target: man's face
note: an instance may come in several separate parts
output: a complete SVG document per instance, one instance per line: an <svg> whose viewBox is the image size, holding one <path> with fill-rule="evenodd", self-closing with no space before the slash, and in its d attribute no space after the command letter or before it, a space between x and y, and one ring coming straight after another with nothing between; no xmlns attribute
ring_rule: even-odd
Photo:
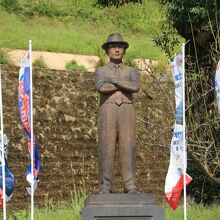
<svg viewBox="0 0 220 220"><path fill-rule="evenodd" d="M108 46L110 47L108 48L107 53L110 59L119 60L123 58L125 53L125 49L123 44L113 44Z"/></svg>

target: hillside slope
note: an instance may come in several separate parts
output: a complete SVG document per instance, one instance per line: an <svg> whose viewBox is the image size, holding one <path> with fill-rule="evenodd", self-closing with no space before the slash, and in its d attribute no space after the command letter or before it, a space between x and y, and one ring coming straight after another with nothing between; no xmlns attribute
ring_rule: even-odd
<svg viewBox="0 0 220 220"><path fill-rule="evenodd" d="M109 8L99 8L93 4L90 0L74 1L66 0L61 2L56 0L46 1L41 1L19 0L17 5L8 9L0 6L0 47L16 49L26 49L30 38L33 42L33 50L60 52L89 55L95 55L100 57L104 56L104 52L101 50L101 46L111 32L119 32L123 34L126 41L130 42L130 48L128 49L126 59L129 60L137 58L159 59L165 55L159 49L155 47L152 40L153 36L161 31L160 25L164 18L164 14L160 6L155 0L143 1L143 4L128 4L122 7L118 8L113 7Z"/></svg>

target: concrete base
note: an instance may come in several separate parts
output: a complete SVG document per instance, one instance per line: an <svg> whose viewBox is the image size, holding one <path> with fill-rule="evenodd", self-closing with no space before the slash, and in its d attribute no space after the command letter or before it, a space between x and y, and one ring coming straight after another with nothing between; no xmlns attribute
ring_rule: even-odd
<svg viewBox="0 0 220 220"><path fill-rule="evenodd" d="M85 206L82 212L83 220L164 220L164 209L155 204L155 198L153 194L128 194L122 193L120 194L117 193L113 194L90 194L85 202Z"/></svg>

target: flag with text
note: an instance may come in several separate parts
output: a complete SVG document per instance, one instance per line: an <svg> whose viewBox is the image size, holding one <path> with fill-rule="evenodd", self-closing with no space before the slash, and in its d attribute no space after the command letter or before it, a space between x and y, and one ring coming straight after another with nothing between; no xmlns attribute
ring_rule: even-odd
<svg viewBox="0 0 220 220"><path fill-rule="evenodd" d="M182 54L178 54L170 64L171 66L174 82L175 88L175 92L176 114L175 121L171 143L170 158L170 162L166 178L165 185L165 193L169 204L173 209L177 208L184 186L184 153L186 154L183 143L185 142L183 134L184 130L183 123L183 115L184 111L183 106L183 79ZM189 175L186 174L186 186L190 183L192 179ZM185 158L187 158L186 156L185 154ZM185 162L186 163L187 159Z"/></svg>

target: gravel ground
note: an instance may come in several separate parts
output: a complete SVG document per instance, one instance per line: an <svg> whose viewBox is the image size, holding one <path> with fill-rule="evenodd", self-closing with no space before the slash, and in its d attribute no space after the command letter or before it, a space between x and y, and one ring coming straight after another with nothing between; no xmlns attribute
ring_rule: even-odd
<svg viewBox="0 0 220 220"><path fill-rule="evenodd" d="M100 59L96 56L79 55L63 53L46 52L42 51L32 51L32 61L36 60L38 58L42 57L47 66L48 69L65 70L65 67L66 63L72 60L75 60L79 65L83 65L89 72L94 72L96 64L99 60ZM8 53L15 66L20 66L21 61L26 51L24 50L20 50L16 49L18 50L12 50Z"/></svg>

